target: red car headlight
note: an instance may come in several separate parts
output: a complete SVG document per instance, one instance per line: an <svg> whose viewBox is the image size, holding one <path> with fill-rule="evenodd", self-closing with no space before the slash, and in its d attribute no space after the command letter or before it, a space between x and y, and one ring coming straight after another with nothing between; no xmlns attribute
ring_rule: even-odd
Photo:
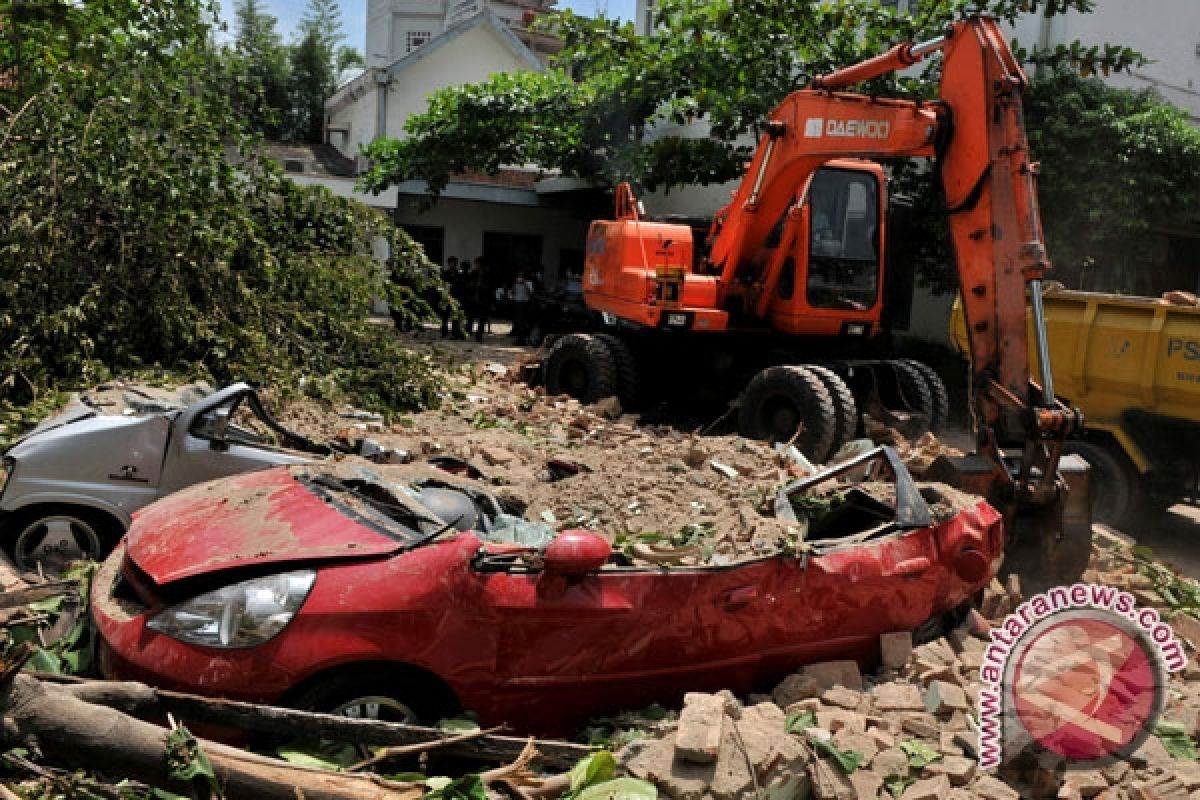
<svg viewBox="0 0 1200 800"><path fill-rule="evenodd" d="M154 616L147 624L149 628L186 643L217 648L238 648L255 646L267 641L282 631L302 606L315 581L316 570L307 569L252 579L202 594L171 607Z"/></svg>

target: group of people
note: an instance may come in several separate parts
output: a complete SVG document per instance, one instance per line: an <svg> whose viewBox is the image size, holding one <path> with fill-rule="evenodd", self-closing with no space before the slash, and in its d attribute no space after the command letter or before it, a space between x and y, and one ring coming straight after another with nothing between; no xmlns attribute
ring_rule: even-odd
<svg viewBox="0 0 1200 800"><path fill-rule="evenodd" d="M476 257L473 261L452 256L447 259L443 275L453 297L463 309L466 319L465 331L448 307L442 310L441 336L462 339L474 337L476 341L482 341L491 318L506 305L511 309L513 337L520 341L527 335L530 323L529 311L536 290L532 278L523 271L518 272L512 284L508 285L488 269L482 257Z"/></svg>

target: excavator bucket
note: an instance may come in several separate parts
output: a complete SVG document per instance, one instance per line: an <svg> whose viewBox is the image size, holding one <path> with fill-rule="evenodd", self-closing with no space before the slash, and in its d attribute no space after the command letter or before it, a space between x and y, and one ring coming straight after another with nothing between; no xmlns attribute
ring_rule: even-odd
<svg viewBox="0 0 1200 800"><path fill-rule="evenodd" d="M1006 543L1000 576L1017 575L1026 597L1057 585L1069 585L1078 581L1086 568L1091 554L1091 518L1088 491L1088 463L1078 456L1064 454L1059 461L1056 497L1050 502L1042 505L1014 502L1011 496L1011 484L998 478L994 463L977 453L959 457L938 457L924 474L924 480L937 481L983 496L1004 515ZM1018 474L1020 465L1016 458L1005 458L1005 464L1013 475Z"/></svg>
<svg viewBox="0 0 1200 800"><path fill-rule="evenodd" d="M852 374L848 381L855 397L858 409L884 425L897 431L909 439L916 439L933 427L928 400L928 389L915 384L910 374L904 372L895 362L881 361L855 362Z"/></svg>

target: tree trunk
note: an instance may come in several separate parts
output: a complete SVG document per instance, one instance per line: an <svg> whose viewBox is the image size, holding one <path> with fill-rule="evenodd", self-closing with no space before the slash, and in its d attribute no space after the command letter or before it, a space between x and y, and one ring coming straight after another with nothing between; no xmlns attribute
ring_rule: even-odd
<svg viewBox="0 0 1200 800"><path fill-rule="evenodd" d="M329 739L367 745L401 745L440 741L450 735L437 729L246 703L156 689L140 683L92 681L63 686L63 690L84 701L116 708L136 717L161 720L169 713L181 720L231 728L255 734L278 736L293 740L314 740ZM485 735L474 739L457 742L442 748L446 754L488 761L507 762L517 759L528 742L527 738ZM536 744L542 765L569 768L592 751L587 746L561 741L538 740Z"/></svg>
<svg viewBox="0 0 1200 800"><path fill-rule="evenodd" d="M166 756L167 729L133 718L111 708L86 702L65 687L47 685L28 675L18 674L0 695L0 708L4 716L4 738L8 743L35 742L44 754L62 764L102 771L110 775L127 777L181 794L190 794L190 785L170 778ZM423 785L388 782L373 776L347 774L297 766L202 739L201 747L212 764L226 800L244 798L326 800L415 800L424 793Z"/></svg>

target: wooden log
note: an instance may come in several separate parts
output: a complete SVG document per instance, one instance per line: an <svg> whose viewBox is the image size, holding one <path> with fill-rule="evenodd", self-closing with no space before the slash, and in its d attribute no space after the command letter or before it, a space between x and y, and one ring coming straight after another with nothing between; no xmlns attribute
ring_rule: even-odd
<svg viewBox="0 0 1200 800"><path fill-rule="evenodd" d="M190 794L190 786L170 777L166 756L167 729L132 717L110 707L85 702L64 688L42 683L29 675L17 674L0 695L0 707L5 719L4 739L17 742L36 740L43 753L57 762L129 778L178 793ZM422 784L392 783L370 775L354 775L298 766L202 739L200 745L210 761L226 799L259 798L266 800L319 800L417 800L425 792Z"/></svg>
<svg viewBox="0 0 1200 800"><path fill-rule="evenodd" d="M81 700L115 708L142 719L163 720L169 712L178 719L230 728L254 734L277 736L295 740L316 740L327 739L367 745L403 745L440 741L453 735L434 728L346 717L200 696L158 689L136 682L84 681L60 687ZM510 762L518 758L525 749L528 739L501 735L483 735L444 746L443 751L450 755L500 763ZM536 740L540 763L546 767L569 768L593 751L587 746L563 741Z"/></svg>

